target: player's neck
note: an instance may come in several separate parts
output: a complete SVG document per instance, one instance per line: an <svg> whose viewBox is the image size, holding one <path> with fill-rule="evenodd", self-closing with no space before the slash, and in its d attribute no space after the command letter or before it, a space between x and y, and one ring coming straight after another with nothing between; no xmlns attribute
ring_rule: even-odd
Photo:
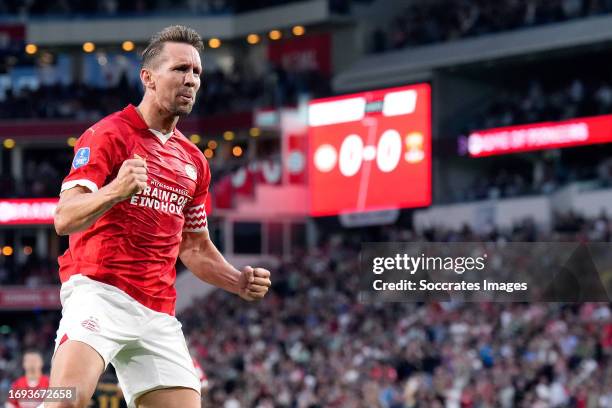
<svg viewBox="0 0 612 408"><path fill-rule="evenodd" d="M175 115L167 115L157 106L151 103L146 103L144 99L137 107L137 111L149 128L152 129L157 130L164 134L167 134L173 131L178 121L179 117Z"/></svg>

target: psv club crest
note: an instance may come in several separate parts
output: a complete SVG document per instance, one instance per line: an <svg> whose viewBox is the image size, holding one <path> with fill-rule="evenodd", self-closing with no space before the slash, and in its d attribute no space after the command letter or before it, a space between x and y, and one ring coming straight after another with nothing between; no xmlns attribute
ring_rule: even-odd
<svg viewBox="0 0 612 408"><path fill-rule="evenodd" d="M197 179L197 173L196 169L193 165L187 164L185 167L185 172L186 174L191 180L196 181Z"/></svg>
<svg viewBox="0 0 612 408"><path fill-rule="evenodd" d="M95 332L100 332L100 326L97 318L90 316L90 317L86 319L81 322L81 326L90 331Z"/></svg>

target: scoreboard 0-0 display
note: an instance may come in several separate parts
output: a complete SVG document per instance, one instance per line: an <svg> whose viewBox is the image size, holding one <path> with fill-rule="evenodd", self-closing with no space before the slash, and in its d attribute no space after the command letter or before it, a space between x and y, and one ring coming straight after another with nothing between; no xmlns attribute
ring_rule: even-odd
<svg viewBox="0 0 612 408"><path fill-rule="evenodd" d="M309 178L311 198L310 209L313 216L335 215L345 213L428 206L431 202L431 93L429 84L419 84L403 87L372 91L312 101L309 106Z"/></svg>

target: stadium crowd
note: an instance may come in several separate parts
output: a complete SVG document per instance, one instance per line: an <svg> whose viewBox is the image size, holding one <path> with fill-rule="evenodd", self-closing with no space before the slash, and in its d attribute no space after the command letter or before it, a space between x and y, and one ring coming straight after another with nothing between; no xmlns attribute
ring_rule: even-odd
<svg viewBox="0 0 612 408"><path fill-rule="evenodd" d="M612 184L612 160L593 157L589 159L586 152L581 159L570 163L557 158L550 159L542 155L534 155L527 160L523 159L508 160L505 167L493 164L483 165L477 173L471 176L470 182L464 187L451 185L445 198L446 203L508 198L530 195L545 195L553 193L571 183L580 182L583 188L588 189L609 188Z"/></svg>
<svg viewBox="0 0 612 408"><path fill-rule="evenodd" d="M318 72L312 71L289 71L271 65L269 70L261 77L250 75L247 70L226 74L221 71L206 72L192 115L202 116L223 113L252 111L256 107L266 107L295 105L299 95L307 93L314 97L328 96L331 92L328 78ZM131 85L124 75L116 85L109 87L93 87L80 83L44 85L34 89L26 87L18 89L9 88L0 102L0 119L74 119L95 121L106 115L121 109L129 103L136 103L140 98L142 92L140 86Z"/></svg>
<svg viewBox="0 0 612 408"><path fill-rule="evenodd" d="M16 254L11 261L6 261L0 264L0 285L4 286L9 285L22 285L33 288L43 285L55 285L59 284L59 277L57 273L57 259L40 257L33 251L30 255L26 255L22 260L15 260Z"/></svg>
<svg viewBox="0 0 612 408"><path fill-rule="evenodd" d="M210 390L208 400L212 406L235 407L365 407L393 408L425 407L609 407L612 403L612 370L609 365L612 349L612 324L610 304L467 304L441 303L361 304L356 301L359 241L336 237L318 250L297 255L277 272L272 296L257 308L249 308L224 293L217 292L180 315L193 348L209 370ZM386 240L413 241L429 237L439 240L465 240L483 238L467 228L461 231L428 231L423 237L410 231L391 231ZM504 235L509 239L543 238L527 221ZM591 223L584 222L583 229L591 229Z"/></svg>
<svg viewBox="0 0 612 408"><path fill-rule="evenodd" d="M409 3L404 12L395 17L389 28L379 28L374 31L371 38L371 51L377 52L455 40L463 38L564 21L612 12L612 2L607 0L505 0L494 2L487 0L422 0Z"/></svg>
<svg viewBox="0 0 612 408"><path fill-rule="evenodd" d="M288 1L274 0L258 0L254 1L234 0L143 0L132 1L128 0L107 0L96 2L86 2L75 0L55 0L51 1L39 0L24 1L8 0L0 3L0 14L17 15L24 17L49 16L65 17L84 16L105 16L155 14L182 14L190 13L205 14L241 12L267 7L271 7L288 3Z"/></svg>
<svg viewBox="0 0 612 408"><path fill-rule="evenodd" d="M526 83L518 84L509 91L500 92L472 121L468 126L470 130L479 130L497 127L551 121L557 121L588 116L607 114L612 112L612 81L601 79L592 79L587 77L568 79L561 81L548 82L534 79Z"/></svg>
<svg viewBox="0 0 612 408"><path fill-rule="evenodd" d="M612 406L612 316L610 304L506 303L384 303L364 304L357 302L360 234L336 234L326 239L324 244L311 251L297 252L275 272L274 287L269 297L255 307L221 291L199 300L179 315L193 354L206 370L210 384L205 399L209 406L232 408L296 407L301 408L337 407L398 408L427 407L606 407ZM610 240L611 224L605 215L591 221L573 213L561 216L552 235L544 235L527 219L508 231L494 230L483 236L467 228L456 231L433 229L422 233L394 228L385 229L374 238L384 241L416 241L507 240L511 241L583 239L588 240ZM19 375L20 353L25 348L35 347L43 350L48 363L58 316L52 313L37 313L34 317L0 330L0 395L5 395L11 380Z"/></svg>
<svg viewBox="0 0 612 408"><path fill-rule="evenodd" d="M500 127L565 120L612 113L612 82L598 75L592 77L543 79L539 77L525 81L519 80L495 94L497 96L484 103L479 112L470 117L466 117L466 124L459 139L459 149L463 155L468 154L468 142L467 135L476 131ZM450 188L451 192L448 197L449 202L513 197L532 194L549 194L571 182L580 181L591 181L596 184L591 187L609 187L612 183L612 163L607 152L607 147L602 147L582 152L574 152L573 161L551 157L550 152L539 152L526 159L513 161L509 157L503 169L492 171L481 171L466 188ZM500 167L499 162L492 167Z"/></svg>

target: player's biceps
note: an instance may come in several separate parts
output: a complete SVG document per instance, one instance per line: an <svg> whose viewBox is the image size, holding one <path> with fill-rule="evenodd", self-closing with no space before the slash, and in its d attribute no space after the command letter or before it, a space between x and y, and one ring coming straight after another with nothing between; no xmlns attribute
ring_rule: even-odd
<svg viewBox="0 0 612 408"><path fill-rule="evenodd" d="M190 237L184 232L182 240L179 247L179 257L183 263L187 265L187 263L191 261L192 256L196 254L198 249L195 240Z"/></svg>
<svg viewBox="0 0 612 408"><path fill-rule="evenodd" d="M74 187L64 191L60 193L60 198L56 207L55 214L61 213L68 203L76 197L89 193L89 189L88 188L78 185Z"/></svg>
<svg viewBox="0 0 612 408"><path fill-rule="evenodd" d="M86 188L79 185L68 190L66 190L60 194L60 199L54 213L53 221L56 232L60 236L68 234L72 227L75 221L75 216L74 205L70 205L74 199L90 191Z"/></svg>
<svg viewBox="0 0 612 408"><path fill-rule="evenodd" d="M208 232L207 230L200 232L196 233L192 232L184 232L182 236L182 240L179 248L179 255L183 261L183 257L203 256L209 248L211 243Z"/></svg>
<svg viewBox="0 0 612 408"><path fill-rule="evenodd" d="M75 196L82 194L88 193L89 189L85 187L80 185L77 185L73 187L63 191L60 194L60 203L61 203L63 199L65 201Z"/></svg>
<svg viewBox="0 0 612 408"><path fill-rule="evenodd" d="M205 229L199 232L190 232L184 231L182 237L182 241L189 242L193 243L193 245L198 246L202 248L205 248L212 243L208 229Z"/></svg>

